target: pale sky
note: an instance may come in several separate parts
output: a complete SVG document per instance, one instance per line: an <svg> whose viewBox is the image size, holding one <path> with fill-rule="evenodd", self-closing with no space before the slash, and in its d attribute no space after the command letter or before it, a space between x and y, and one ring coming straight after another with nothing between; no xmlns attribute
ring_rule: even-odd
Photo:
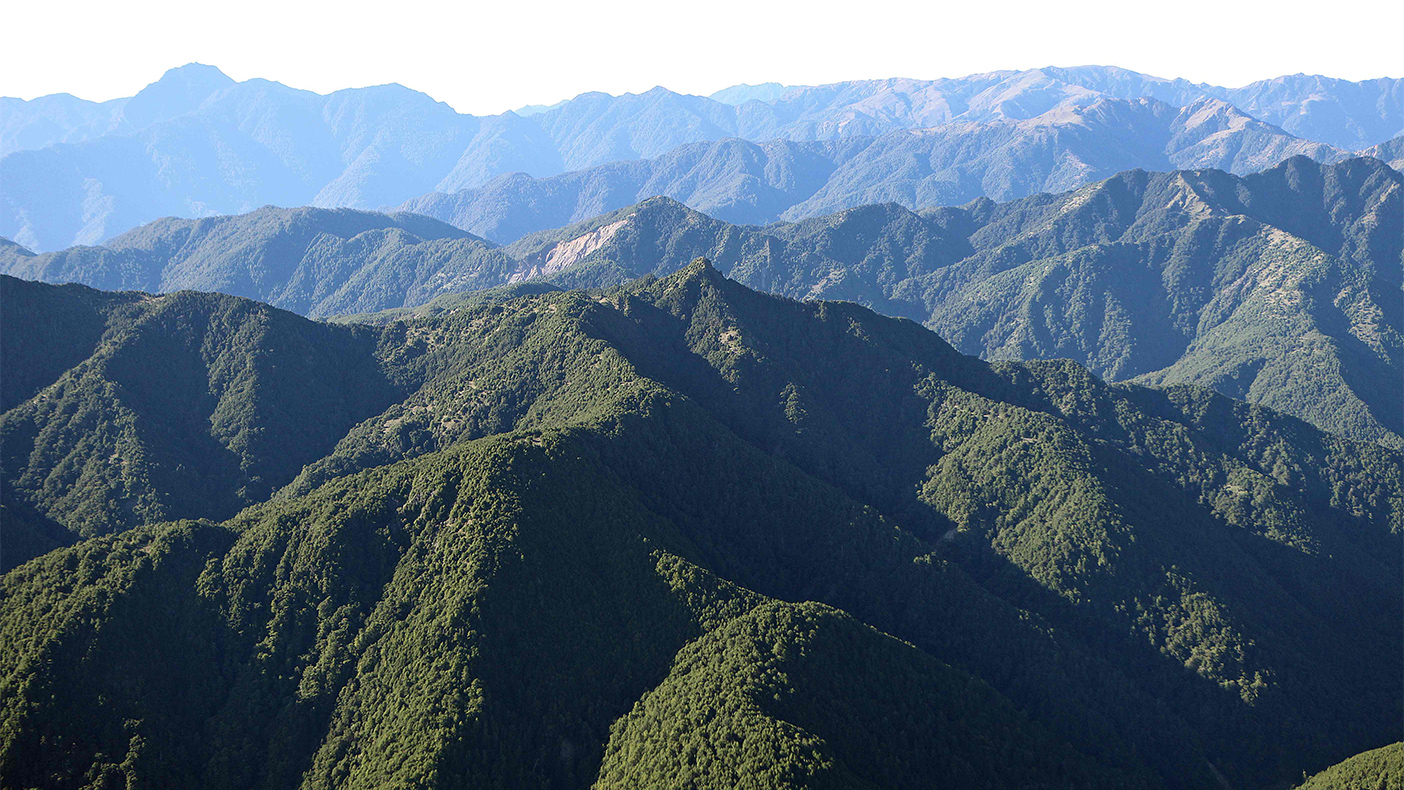
<svg viewBox="0 0 1404 790"><path fill-rule="evenodd" d="M39 2L0 0L0 23L7 32L0 53L0 95L27 98L64 91L93 101L131 95L172 67L191 62L211 63L238 81L259 76L317 92L395 82L427 93L462 112L490 114L532 103L549 104L593 89L619 95L662 85L676 91L704 95L735 83L811 84L880 77L938 78L1001 69L1100 64L1233 87L1280 74L1303 72L1353 79L1404 77L1404 1L1242 2L1227 0L1028 2L892 2L888 0L773 2L758 0L436 3L413 1L308 3L295 0L243 0L219 3L161 0Z"/></svg>

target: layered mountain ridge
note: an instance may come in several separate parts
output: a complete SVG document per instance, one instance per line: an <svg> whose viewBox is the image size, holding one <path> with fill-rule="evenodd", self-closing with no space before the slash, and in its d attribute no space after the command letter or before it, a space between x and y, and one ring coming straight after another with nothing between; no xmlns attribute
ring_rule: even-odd
<svg viewBox="0 0 1404 790"><path fill-rule="evenodd" d="M1218 171L1127 172L1072 192L914 212L889 202L766 227L734 225L658 197L573 225L530 234L503 248L428 218L321 209L267 209L239 217L158 222L106 246L34 255L14 245L0 251L0 270L33 279L148 291L194 288L256 298L312 316L398 311L368 320L383 321L415 311L435 313L551 287L608 287L648 274L668 275L699 256L751 287L800 299L844 299L927 324L963 352L991 359L1071 358L1110 379L1196 384L1264 404L1357 439L1400 445L1404 430L1398 386L1404 321L1397 296L1404 278L1404 177L1376 160L1356 159L1325 167L1301 156L1261 174L1239 177Z"/></svg>
<svg viewBox="0 0 1404 790"><path fill-rule="evenodd" d="M1283 78L1232 91L1154 78L1110 67L998 72L950 80L885 80L790 88L764 102L755 98L737 105L658 89L635 95L587 94L528 115L468 116L398 84L342 91L323 96L261 79L235 83L211 67L193 65L172 71L132 99L96 104L62 96L0 102L0 234L37 251L101 242L158 217L240 213L265 204L363 208L396 205L422 194L477 188L504 174L521 173L540 178L616 161L656 158L680 146L734 137L754 142L839 140L956 123L1017 127L1041 115L1083 111L1100 102L1153 99L1181 107L1207 100L1230 102L1248 116L1281 127L1287 145L1310 148L1310 140L1343 152L1381 144L1404 130L1404 102L1397 79L1353 83L1306 77ZM1160 168L1160 160L1123 165Z"/></svg>
<svg viewBox="0 0 1404 790"><path fill-rule="evenodd" d="M1329 167L1299 157L1264 173L1238 178L1218 171L1132 172L1059 196L1043 195L1002 204L985 201L916 213L892 204L863 207L813 219L758 228L731 225L659 198L575 226L528 236L505 249L522 263L514 281L539 276L570 287L613 284L646 274L667 274L695 256L706 256L728 275L756 288L798 298L846 299L926 323L962 351L989 359L1071 358L1112 379L1197 384L1268 405L1354 437L1398 446L1404 433L1398 382L1404 337L1398 294L1404 281L1404 177L1376 160L1356 159Z"/></svg>
<svg viewBox="0 0 1404 790"><path fill-rule="evenodd" d="M0 790L497 788L1217 790L1404 790L1404 368L1404 79L1351 82L1297 74L1230 89L1097 66L804 86L738 85L704 96L595 93L478 118L396 84L320 95L191 63L125 100L0 99Z"/></svg>
<svg viewBox="0 0 1404 790"><path fill-rule="evenodd" d="M1154 99L1098 100L1085 107L1059 107L1032 119L983 123L959 122L926 129L897 131L878 137L849 137L833 142L752 142L736 139L686 145L655 159L618 162L542 179L519 173L503 176L479 188L426 195L399 205L400 210L428 215L503 244L529 233L587 219L662 194L717 218L742 225L808 218L876 202L895 202L912 209L963 204L983 196L1003 202L1039 193L1068 191L1125 170L1221 169L1240 175L1263 170L1293 156L1307 156L1329 164L1350 156L1329 146L1294 138L1277 128L1251 118L1220 100L1202 99L1180 109Z"/></svg>

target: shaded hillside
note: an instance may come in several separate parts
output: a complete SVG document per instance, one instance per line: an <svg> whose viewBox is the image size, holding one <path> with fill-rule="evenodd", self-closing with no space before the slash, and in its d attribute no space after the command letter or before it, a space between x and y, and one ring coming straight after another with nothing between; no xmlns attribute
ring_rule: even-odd
<svg viewBox="0 0 1404 790"><path fill-rule="evenodd" d="M1036 193L1068 191L1127 169L1170 170L1216 168L1243 175L1270 167L1291 156L1304 155L1332 163L1347 156L1337 149L1293 137L1218 100L1202 99L1180 108L1154 100L1101 100L1085 106L1054 108L1037 117L949 123L928 128L825 142L771 141L757 144L738 139L685 145L653 159L616 162L539 180L522 173L504 176L481 187L449 193L437 192L401 204L402 210L428 215L504 244L529 233L584 220L660 194L720 219L747 224L801 219L877 202L895 202L910 208L962 204L983 196L1004 202Z"/></svg>
<svg viewBox="0 0 1404 790"><path fill-rule="evenodd" d="M361 329L328 326L236 297L186 292L160 297L99 292L78 286L49 287L0 276L0 315L4 316L5 411L0 417L0 487L7 509L32 531L54 534L57 527L84 538L179 516L225 519L291 481L304 465L328 453L351 426L395 400L395 388L374 360L375 336ZM7 540L2 561L7 568L28 558Z"/></svg>
<svg viewBox="0 0 1404 790"><path fill-rule="evenodd" d="M1216 769L1237 787L1283 783L1389 738L1401 715L1400 534L1404 527L1404 461L1397 452L1324 434L1298 421L1192 387L1109 386L1069 362L990 365L959 354L929 331L852 304L787 301L750 291L703 263L606 293L544 292L369 330L326 327L228 297L163 297L142 330L165 346L193 343L201 321L160 321L163 306L197 298L267 318L267 337L344 337L348 354L396 382L395 402L351 428L275 498L223 523L147 525L57 549L0 580L0 775L15 786L137 782L166 786L732 786L746 776L768 786L1217 787ZM103 350L4 418L40 405L97 364Z"/></svg>
<svg viewBox="0 0 1404 790"><path fill-rule="evenodd" d="M101 292L79 285L56 287L0 275L0 413L7 412L59 378L63 373L92 355L102 338L112 313L147 298L145 294Z"/></svg>
<svg viewBox="0 0 1404 790"><path fill-rule="evenodd" d="M0 249L0 267L12 275L51 282L79 282L100 288L141 290L158 293L189 289L245 296L309 316L369 311L422 304L439 294L496 285L516 266L490 243L442 223L417 215L303 208L293 209L266 207L249 214L193 220L168 218L133 230L100 247L80 247L34 256L25 251Z"/></svg>

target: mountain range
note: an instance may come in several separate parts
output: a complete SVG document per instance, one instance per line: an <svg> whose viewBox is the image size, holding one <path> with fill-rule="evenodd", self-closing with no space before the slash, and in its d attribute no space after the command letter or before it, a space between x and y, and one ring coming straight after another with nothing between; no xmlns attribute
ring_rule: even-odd
<svg viewBox="0 0 1404 790"><path fill-rule="evenodd" d="M666 274L703 255L729 276L756 288L798 298L845 299L927 324L963 352L991 359L1073 358L1108 379L1197 384L1274 408L1359 439L1404 446L1404 403L1398 383L1404 374L1404 316L1398 296L1404 284L1404 176L1374 159L1357 159L1326 167L1299 157L1260 174L1238 178L1219 171L1131 172L1061 195L1040 195L999 205L987 200L917 213L893 204L867 206L824 217L760 228L730 225L661 198L563 229L531 235L505 249L522 263L513 281L542 278L570 287L611 285L647 274Z"/></svg>
<svg viewBox="0 0 1404 790"><path fill-rule="evenodd" d="M826 142L773 141L756 143L735 139L685 145L654 159L617 162L542 179L520 173L502 176L479 188L426 195L403 203L398 209L431 216L503 244L529 233L587 219L657 195L667 196L714 217L738 224L759 224L812 217L872 203L895 202L912 209L963 204L984 196L1002 202L1042 192L1065 192L1126 170L1222 169L1239 175L1259 171L1296 155L1333 163L1351 156L1327 145L1297 139L1216 99L1200 99L1180 109L1155 99L1100 99L1087 106L1059 107L1026 121L954 122L941 126Z"/></svg>
<svg viewBox="0 0 1404 790"><path fill-rule="evenodd" d="M1075 191L915 212L888 202L794 222L757 226L732 225L661 197L565 227L530 234L504 248L423 216L320 209L264 209L244 216L156 222L102 246L35 255L15 245L0 249L0 271L30 279L155 292L195 289L250 297L311 316L357 313L355 320L381 323L410 314L434 314L524 293L521 288L611 287L645 275L667 275L704 256L728 276L752 287L799 299L844 299L926 324L965 353L989 359L1074 359L1104 378L1162 384L1196 384L1280 410L1356 439L1404 447L1404 405L1398 385L1404 353L1404 320L1397 295L1404 286L1404 176L1376 160L1360 158L1325 166L1300 156L1260 174L1239 177L1220 171L1126 172Z"/></svg>
<svg viewBox="0 0 1404 790"><path fill-rule="evenodd" d="M1287 76L1230 89L1098 65L816 85L738 84L709 95L593 93L479 118L396 84L318 94L191 63L126 99L0 99L0 790L496 788L1194 790L1404 790L1404 134L1404 80Z"/></svg>
<svg viewBox="0 0 1404 790"><path fill-rule="evenodd" d="M794 301L753 291L699 260L672 274L599 291L536 291L381 326L318 323L241 297L184 291L159 297L0 278L4 363L28 374L5 384L0 426L5 564L17 545L51 549L0 578L0 776L6 786L384 787L388 786L731 787L1274 787L1397 739L1404 703L1400 599L1404 457L1196 387L1107 384L1072 362L988 363L963 355L921 325L846 302Z"/></svg>
<svg viewBox="0 0 1404 790"><path fill-rule="evenodd" d="M899 79L720 94L721 99L676 94L661 88L617 97L592 92L538 111L475 118L397 84L318 95L265 80L235 82L210 66L176 68L132 98L94 104L61 94L28 101L0 99L0 234L39 252L100 242L165 215L191 217L245 212L262 205L374 208L399 204L421 195L475 189L512 172L541 178L618 161L659 158L683 145L725 140L806 142L878 137L899 131L941 128L934 136L976 140L968 162L958 150L932 161L1011 198L1019 190L1079 186L1074 172L1082 168L1085 182L1131 166L1163 170L1168 157L1191 157L1175 164L1250 168L1299 152L1330 158L1387 142L1404 130L1404 81L1383 79L1356 83L1299 75L1228 89L1155 78L1112 67L1051 68L929 81ZM1122 129L1110 160L1045 142L1053 132L1109 103L1151 106L1150 115L1176 116L1174 108L1202 105L1221 117L1202 129L1208 139L1152 145L1136 137L1146 129ZM1026 137L1073 161L1060 179L1048 162L1022 186L988 174L1012 155L1010 139ZM927 193L963 202L975 187L970 182L944 191L928 182ZM1164 118L1150 123L1160 138L1175 124ZM825 175L821 172L798 174L805 185ZM1128 161L1137 152L1152 159Z"/></svg>

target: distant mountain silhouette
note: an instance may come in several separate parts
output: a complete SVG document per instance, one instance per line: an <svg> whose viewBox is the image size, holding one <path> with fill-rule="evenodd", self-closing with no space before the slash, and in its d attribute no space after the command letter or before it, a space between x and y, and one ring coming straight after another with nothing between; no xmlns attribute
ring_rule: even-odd
<svg viewBox="0 0 1404 790"><path fill-rule="evenodd" d="M1062 107L1023 121L956 122L937 127L821 142L771 141L759 144L736 139L684 145L654 159L617 162L539 180L519 173L501 177L484 186L452 193L433 193L402 203L399 209L429 215L501 243L509 243L527 233L589 218L655 195L666 195L717 218L746 225L807 218L876 202L895 202L913 209L937 205L959 205L982 196L1007 201L1036 193L1067 191L1126 170L1221 169L1238 174L1252 173L1299 154L1330 163L1351 156L1327 145L1297 139L1278 128L1249 117L1219 99L1200 99L1180 109L1155 99L1100 99L1085 107Z"/></svg>
<svg viewBox="0 0 1404 790"><path fill-rule="evenodd" d="M752 141L834 141L963 123L1015 125L1075 115L1109 99L1153 98L1178 107L1212 99L1230 102L1248 117L1277 125L1291 135L1348 151L1380 144L1404 131L1404 103L1398 79L1353 83L1322 78L1286 77L1231 90L1151 77L1112 67L1049 68L933 81L898 79L723 92L721 99L676 94L663 88L615 97L591 92L551 107L489 117L471 117L399 85L346 90L324 96L261 79L235 83L212 67L193 64L172 71L133 98L95 104L59 94L30 101L0 99L0 234L37 251L97 243L162 216L192 217L245 212L266 204L366 208L394 205L426 193L477 188L504 174L521 173L540 178L617 161L658 158L682 145L736 138ZM1215 166L1247 169L1256 158L1271 159L1267 146L1236 162L1214 161ZM1162 161L1120 163L1102 175L1130 165L1164 170ZM1208 163L1171 162L1174 167Z"/></svg>

